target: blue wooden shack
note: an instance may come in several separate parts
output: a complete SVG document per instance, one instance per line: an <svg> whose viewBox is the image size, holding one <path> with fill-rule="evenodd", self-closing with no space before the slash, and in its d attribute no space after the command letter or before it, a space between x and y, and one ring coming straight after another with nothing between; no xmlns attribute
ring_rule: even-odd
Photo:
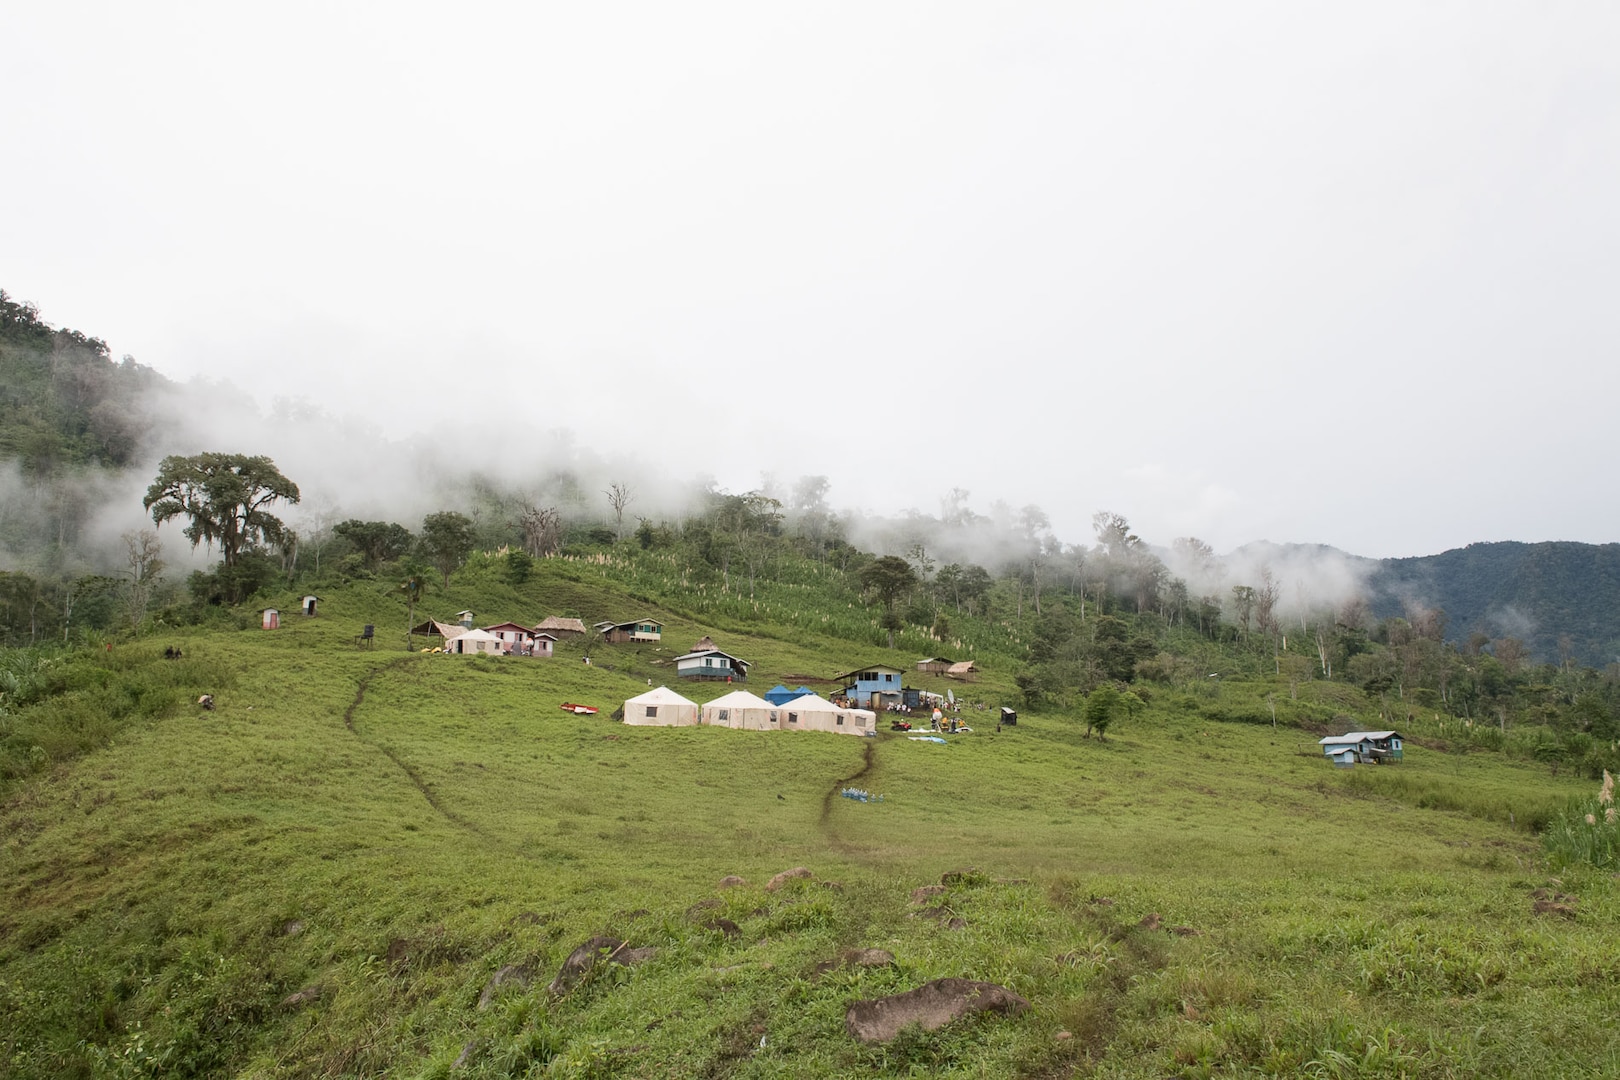
<svg viewBox="0 0 1620 1080"><path fill-rule="evenodd" d="M834 676L834 678L847 683L840 693L861 708L881 709L890 704L899 704L901 700L903 670L885 665L871 665Z"/></svg>
<svg viewBox="0 0 1620 1080"><path fill-rule="evenodd" d="M1332 759L1337 767L1347 768L1357 764L1385 763L1402 760L1403 737L1397 731L1378 731L1374 732L1351 732L1338 736L1328 736L1318 741L1325 755Z"/></svg>

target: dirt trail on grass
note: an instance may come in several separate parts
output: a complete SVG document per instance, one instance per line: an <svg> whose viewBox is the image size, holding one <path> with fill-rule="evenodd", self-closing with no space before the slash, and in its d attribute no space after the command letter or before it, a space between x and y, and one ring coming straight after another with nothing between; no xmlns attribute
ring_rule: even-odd
<svg viewBox="0 0 1620 1080"><path fill-rule="evenodd" d="M844 788L868 775L875 766L875 740L867 740L863 747L863 767L856 773L848 777L834 781L824 796L819 825L825 830L829 822L835 801Z"/></svg>
<svg viewBox="0 0 1620 1080"><path fill-rule="evenodd" d="M474 822L454 812L440 803L429 786L413 767L388 747L359 735L354 725L354 715L364 700L367 688L373 679L379 675L400 669L414 661L416 657L406 656L382 665L367 673L358 683L355 695L344 714L344 725L359 741L383 754L400 769L432 808L450 823L489 840L489 834Z"/></svg>

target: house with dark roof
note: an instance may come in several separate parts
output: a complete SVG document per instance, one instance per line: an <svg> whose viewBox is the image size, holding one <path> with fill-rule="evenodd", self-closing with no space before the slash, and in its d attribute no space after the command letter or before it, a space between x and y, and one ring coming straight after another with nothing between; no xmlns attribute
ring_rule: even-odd
<svg viewBox="0 0 1620 1080"><path fill-rule="evenodd" d="M751 663L714 648L690 652L676 658L677 677L687 679L745 681Z"/></svg>
<svg viewBox="0 0 1620 1080"><path fill-rule="evenodd" d="M1350 767L1357 763L1370 764L1382 764L1401 760L1403 739L1398 731L1377 731L1373 732L1351 732L1338 736L1328 736L1318 741L1324 752L1339 767Z"/></svg>
<svg viewBox="0 0 1620 1080"><path fill-rule="evenodd" d="M638 643L656 643L661 641L662 623L655 620L643 618L639 620L617 623L608 621L596 624L595 629L601 634L603 641L609 644Z"/></svg>

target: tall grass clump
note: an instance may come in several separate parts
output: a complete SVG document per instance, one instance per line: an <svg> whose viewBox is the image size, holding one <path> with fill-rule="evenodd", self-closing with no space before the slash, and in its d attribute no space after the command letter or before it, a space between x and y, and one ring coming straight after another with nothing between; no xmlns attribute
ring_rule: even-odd
<svg viewBox="0 0 1620 1080"><path fill-rule="evenodd" d="M1595 797L1572 802L1547 828L1542 838L1552 864L1560 868L1584 864L1600 869L1612 869L1620 865L1620 814L1615 807L1613 775L1605 770L1599 792Z"/></svg>

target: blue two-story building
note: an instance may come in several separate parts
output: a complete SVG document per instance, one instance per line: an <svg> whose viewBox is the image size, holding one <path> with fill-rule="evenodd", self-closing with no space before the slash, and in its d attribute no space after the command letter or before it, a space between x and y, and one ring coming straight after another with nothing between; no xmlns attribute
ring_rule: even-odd
<svg viewBox="0 0 1620 1080"><path fill-rule="evenodd" d="M834 678L848 684L838 693L854 702L857 707L879 710L901 701L903 671L899 668L882 665L872 665L834 676Z"/></svg>

